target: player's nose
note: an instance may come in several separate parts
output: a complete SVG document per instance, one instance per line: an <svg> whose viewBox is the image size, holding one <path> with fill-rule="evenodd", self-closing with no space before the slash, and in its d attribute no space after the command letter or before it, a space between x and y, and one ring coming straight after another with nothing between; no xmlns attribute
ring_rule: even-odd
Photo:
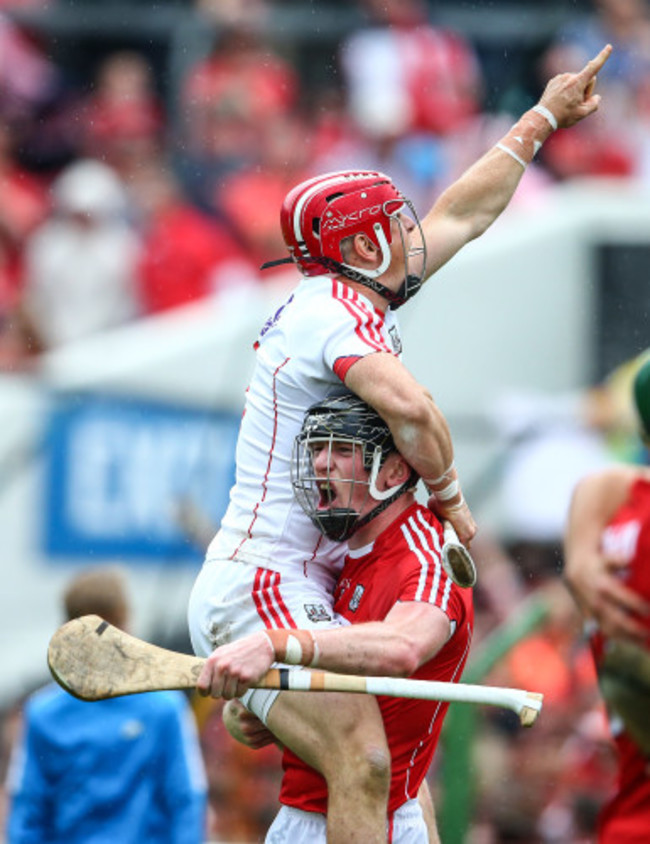
<svg viewBox="0 0 650 844"><path fill-rule="evenodd" d="M316 472L320 475L324 475L327 473L328 465L328 450L325 446L314 450L312 457L313 465Z"/></svg>

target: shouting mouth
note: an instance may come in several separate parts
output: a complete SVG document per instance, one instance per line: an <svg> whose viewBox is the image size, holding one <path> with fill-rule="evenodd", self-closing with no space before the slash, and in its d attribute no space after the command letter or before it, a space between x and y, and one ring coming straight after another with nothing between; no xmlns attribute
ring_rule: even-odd
<svg viewBox="0 0 650 844"><path fill-rule="evenodd" d="M336 490L332 487L328 481L324 480L317 483L317 487L319 495L319 499L317 507L318 510L326 510L331 508L336 498Z"/></svg>

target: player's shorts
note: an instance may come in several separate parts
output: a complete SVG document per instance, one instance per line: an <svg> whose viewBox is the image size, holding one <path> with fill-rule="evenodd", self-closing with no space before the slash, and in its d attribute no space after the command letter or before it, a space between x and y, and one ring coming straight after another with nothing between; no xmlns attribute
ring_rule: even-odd
<svg viewBox="0 0 650 844"><path fill-rule="evenodd" d="M188 623L193 649L197 655L207 657L215 648L260 630L277 628L324 629L349 624L348 620L333 612L333 597L324 587L312 580L306 580L299 570L296 577L237 561L212 559L205 563L196 580L189 600ZM271 707L280 691L274 690L249 690L242 698L242 702L265 723Z"/></svg>
<svg viewBox="0 0 650 844"><path fill-rule="evenodd" d="M326 844L326 818L323 814L308 812L288 806L282 806L267 833L264 844L316 844ZM395 811L388 823L388 844L428 844L428 834L421 808L417 800L413 799L408 801Z"/></svg>

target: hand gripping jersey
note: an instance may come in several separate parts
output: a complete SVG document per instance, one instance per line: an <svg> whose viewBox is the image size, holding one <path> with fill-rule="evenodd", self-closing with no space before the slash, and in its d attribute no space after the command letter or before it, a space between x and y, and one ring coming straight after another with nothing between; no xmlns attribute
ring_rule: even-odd
<svg viewBox="0 0 650 844"><path fill-rule="evenodd" d="M414 504L380 534L370 549L364 548L360 556L350 554L346 559L335 593L335 610L353 623L382 620L397 602L424 601L440 608L450 619L452 631L450 638L432 660L420 667L413 677L417 679L458 682L469 652L473 622L472 592L455 586L442 570L440 552L442 541L442 528L432 513L420 504ZM432 760L448 703L387 697L378 697L391 754L392 776L388 810L392 813L408 800L415 797ZM323 778L286 749L283 758L284 775L279 802L307 811L327 813L327 788Z"/></svg>
<svg viewBox="0 0 650 844"><path fill-rule="evenodd" d="M644 757L640 750L624 730L619 720L615 718L610 723L618 754L618 774L617 793L600 813L598 844L639 844L650 840L650 759ZM625 585L641 594L646 600L650 600L650 482L640 479L633 483L627 501L617 512L604 531L602 539L603 550L607 553L615 554L628 562L624 578ZM592 637L592 645L596 661L600 660L606 640L600 633Z"/></svg>
<svg viewBox="0 0 650 844"><path fill-rule="evenodd" d="M280 572L301 572L333 589L334 579L341 566L346 547L323 537L294 499L289 477L290 461L294 439L300 431L304 415L309 406L332 394L343 391L343 381L350 366L361 357L377 352L400 355L401 343L394 311L381 312L347 285L325 276L303 279L287 301L264 325L255 346L257 361L247 395L236 451L236 480L220 530L208 549L207 559L232 559Z"/></svg>

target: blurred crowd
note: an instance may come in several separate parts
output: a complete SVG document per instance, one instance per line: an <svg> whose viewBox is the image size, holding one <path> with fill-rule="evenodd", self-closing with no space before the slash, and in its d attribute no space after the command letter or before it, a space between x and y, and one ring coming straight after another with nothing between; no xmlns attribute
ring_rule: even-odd
<svg viewBox="0 0 650 844"><path fill-rule="evenodd" d="M270 34L275 5L269 0L197 0L192 11L203 21L209 49L191 59L174 92L166 88L148 53L125 47L102 55L83 85L49 57L47 38L19 24L10 9L56 5L56 0L0 4L0 370L13 371L32 367L40 353L98 332L217 293L230 285L257 284L287 269L259 272L261 262L284 255L277 210L288 188L314 173L359 166L386 170L422 212L428 208L438 193L498 138L521 110L533 103L547 79L560 70L577 69L608 40L616 48L598 83L608 107L572 132L553 135L524 180L514 203L526 202L555 181L587 176L649 180L650 166L647 125L650 120L650 20L646 0L594 0L591 13L571 16L532 65L532 91L529 79L491 91L480 53L468 37L437 24L435 7L422 0L357 0L358 25L342 36L318 85L307 84L303 63L276 44Z"/></svg>
<svg viewBox="0 0 650 844"><path fill-rule="evenodd" d="M48 45L14 22L10 9L39 3L0 3L0 372L28 371L37 365L39 354L128 322L215 295L230 285L259 285L287 269L259 272L260 263L286 254L277 219L280 204L289 187L314 173L359 166L387 171L421 212L533 102L550 75L579 68L608 41L615 49L597 84L606 104L597 118L551 137L525 177L514 203L530 201L557 181L585 177L628 179L650 186L650 4L644 0L595 0L589 13L568 18L535 62L535 90L489 91L478 51L467 37L438 25L434 8L422 0L356 0L362 22L339 43L331 83L312 90L304 83L299 65L274 44L267 25L275 10L272 0L196 0L195 9L211 36L211 50L194 60L180 86L177 103L169 101L147 55L127 48L103 57L85 88L75 87L48 54ZM543 716L530 732L499 712L483 712L473 760L478 786L470 844L591 842L596 811L613 785L613 753L587 647L581 639L577 614L560 584L560 538L505 548L483 536L476 547L481 573L477 590L477 642L484 640L534 593L553 607L541 628L512 650L485 680L494 684L541 690L546 696ZM195 704L210 791L210 838L226 841L259 841L277 808L280 754L275 748L254 752L235 744L222 726L218 701ZM21 710L18 705L4 720L0 757L3 775ZM431 771L433 793L441 787Z"/></svg>

